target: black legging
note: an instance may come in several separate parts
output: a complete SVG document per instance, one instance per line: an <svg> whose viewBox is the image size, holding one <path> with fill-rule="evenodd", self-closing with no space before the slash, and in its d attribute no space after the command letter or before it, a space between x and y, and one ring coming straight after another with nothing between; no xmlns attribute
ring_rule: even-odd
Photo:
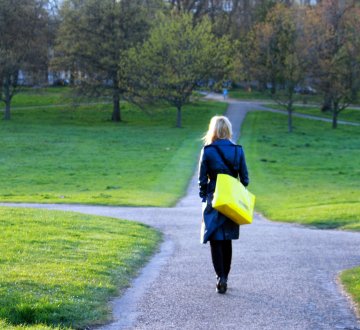
<svg viewBox="0 0 360 330"><path fill-rule="evenodd" d="M215 271L218 277L225 277L227 278L230 271L231 266L232 252L232 240L210 240L212 260Z"/></svg>

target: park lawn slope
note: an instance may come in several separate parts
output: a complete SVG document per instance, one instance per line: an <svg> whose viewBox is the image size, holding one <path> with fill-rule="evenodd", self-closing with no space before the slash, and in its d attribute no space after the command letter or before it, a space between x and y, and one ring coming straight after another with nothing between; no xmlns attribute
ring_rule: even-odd
<svg viewBox="0 0 360 330"><path fill-rule="evenodd" d="M93 216L69 212L0 207L0 246L1 250L0 263L0 329L23 329L19 325L24 324L24 328L39 329L56 326L64 326L70 328L77 328L109 320L109 308L107 304L110 298L129 285L130 280L155 250L161 238L160 233L143 224L105 217Z"/></svg>
<svg viewBox="0 0 360 330"><path fill-rule="evenodd" d="M287 133L287 117L280 114L257 112L248 114L244 124L241 142L244 146L249 166L251 183L249 188L257 195L256 208L268 218L277 221L296 222L321 228L336 228L360 231L360 201L359 197L360 177L360 153L359 128L343 125L334 131L325 123L299 118L294 119L294 130L292 134Z"/></svg>
<svg viewBox="0 0 360 330"><path fill-rule="evenodd" d="M210 118L216 114L223 114L227 104L211 102L196 102L183 108L183 129L175 128L176 109L162 105L145 109L148 114L126 103L122 104L123 123L111 123L111 105L98 105L75 107L30 109L12 111L12 121L0 121L0 136L2 143L2 152L0 158L0 171L5 179L0 182L0 201L5 202L78 203L112 205L157 206L172 206L184 194L190 178L194 171L201 145L201 137L206 130Z"/></svg>

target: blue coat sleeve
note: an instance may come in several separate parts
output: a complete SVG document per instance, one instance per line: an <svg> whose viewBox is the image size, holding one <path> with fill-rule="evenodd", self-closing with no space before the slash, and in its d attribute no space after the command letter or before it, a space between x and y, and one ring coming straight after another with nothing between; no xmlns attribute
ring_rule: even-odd
<svg viewBox="0 0 360 330"><path fill-rule="evenodd" d="M207 175L208 171L205 153L203 148L201 152L199 163L199 174L198 178L199 190L199 195L202 199L204 201L206 200L207 192L208 181L208 177Z"/></svg>
<svg viewBox="0 0 360 330"><path fill-rule="evenodd" d="M244 151L242 150L240 159L239 174L240 179L241 183L245 186L248 186L249 182L248 172L246 164Z"/></svg>

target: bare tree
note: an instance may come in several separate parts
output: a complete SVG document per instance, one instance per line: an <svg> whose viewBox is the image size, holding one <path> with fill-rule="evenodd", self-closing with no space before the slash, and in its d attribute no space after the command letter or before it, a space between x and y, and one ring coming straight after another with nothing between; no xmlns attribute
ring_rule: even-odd
<svg viewBox="0 0 360 330"><path fill-rule="evenodd" d="M113 0L65 0L61 8L61 23L57 39L56 56L53 62L53 67L72 71L77 82L79 92L83 95L102 96L110 94L113 102L112 121L121 121L120 99L128 89L128 85L121 74L126 50L142 42L146 38L154 12L157 8L158 0L125 0L121 1Z"/></svg>
<svg viewBox="0 0 360 330"><path fill-rule="evenodd" d="M292 118L294 99L294 88L303 81L305 77L305 73L308 66L308 57L307 50L304 46L304 32L303 34L302 10L296 7L290 7L283 4L276 4L268 13L264 22L257 23L249 35L249 40L247 50L247 59L244 59L250 66L249 74L255 79L271 83L272 97L281 105L285 107L288 113L288 131L291 132L293 127L292 122Z"/></svg>
<svg viewBox="0 0 360 330"><path fill-rule="evenodd" d="M32 0L2 0L0 3L0 101L5 102L5 108L4 119L8 121L11 117L10 110L12 98L19 89L19 83L18 79L20 70L35 74L41 69L46 68L47 59L48 33L47 27L48 21L48 14L45 9L46 1Z"/></svg>
<svg viewBox="0 0 360 330"><path fill-rule="evenodd" d="M323 0L321 4L310 11L309 16L308 25L310 28L310 34L308 40L314 43L312 74L319 90L324 93L325 99L332 112L332 127L336 128L339 114L347 108L355 99L360 88L360 8L355 1Z"/></svg>

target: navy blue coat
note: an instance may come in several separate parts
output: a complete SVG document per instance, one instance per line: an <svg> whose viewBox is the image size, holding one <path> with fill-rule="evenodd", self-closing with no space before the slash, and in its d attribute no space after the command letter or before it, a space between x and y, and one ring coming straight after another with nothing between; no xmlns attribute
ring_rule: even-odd
<svg viewBox="0 0 360 330"><path fill-rule="evenodd" d="M229 140L225 139L218 139L211 144L204 147L201 153L199 165L199 194L202 199L203 205L203 218L201 232L201 242L205 243L209 240L227 240L239 238L239 226L234 222L213 208L211 204L213 196L215 190L217 174L222 173L228 174L233 176L237 175L244 186L248 186L249 182L248 173L243 150L241 146L235 144ZM233 164L233 169L229 169L222 159L214 145L219 147L230 164Z"/></svg>

